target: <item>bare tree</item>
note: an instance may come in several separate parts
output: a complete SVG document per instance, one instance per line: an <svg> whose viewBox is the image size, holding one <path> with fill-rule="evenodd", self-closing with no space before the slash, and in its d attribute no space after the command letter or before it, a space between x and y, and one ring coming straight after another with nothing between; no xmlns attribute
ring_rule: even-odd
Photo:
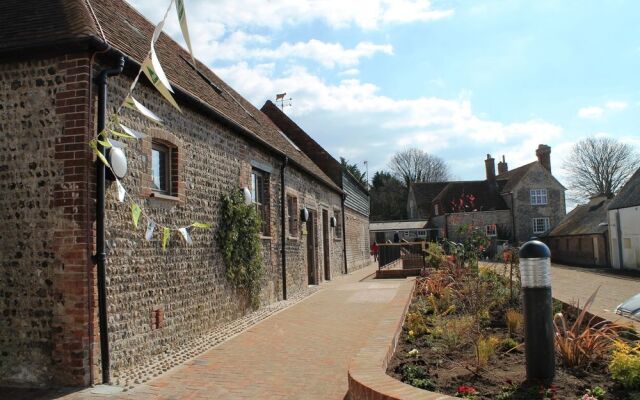
<svg viewBox="0 0 640 400"><path fill-rule="evenodd" d="M410 148L396 153L389 162L389 167L395 176L399 179L404 182L408 188L411 183L418 182L436 182L448 180L450 176L449 169L444 160L439 157L435 156L416 148Z"/></svg>
<svg viewBox="0 0 640 400"><path fill-rule="evenodd" d="M564 165L564 169L568 172L569 188L577 199L599 195L613 196L635 171L638 166L640 159L631 144L622 143L610 138L603 137L601 138L587 138L576 143Z"/></svg>

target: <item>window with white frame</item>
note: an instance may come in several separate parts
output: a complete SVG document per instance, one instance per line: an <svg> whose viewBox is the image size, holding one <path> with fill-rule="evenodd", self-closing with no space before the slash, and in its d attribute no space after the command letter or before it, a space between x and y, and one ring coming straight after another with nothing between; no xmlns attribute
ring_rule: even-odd
<svg viewBox="0 0 640 400"><path fill-rule="evenodd" d="M531 189L530 192L530 204L533 205L546 205L548 200L547 195L547 189Z"/></svg>
<svg viewBox="0 0 640 400"><path fill-rule="evenodd" d="M251 194L252 200L261 218L262 225L261 226L261 234L265 236L269 236L270 221L269 216L269 174L257 169L253 169L251 175Z"/></svg>
<svg viewBox="0 0 640 400"><path fill-rule="evenodd" d="M417 232L417 236L420 237L426 237L426 232L428 231L424 230L418 230Z"/></svg>
<svg viewBox="0 0 640 400"><path fill-rule="evenodd" d="M497 235L497 228L495 224L485 225L485 232L488 237L496 237Z"/></svg>
<svg viewBox="0 0 640 400"><path fill-rule="evenodd" d="M533 233L543 233L549 230L550 225L548 217L544 217L542 218L533 218L532 222L533 226Z"/></svg>

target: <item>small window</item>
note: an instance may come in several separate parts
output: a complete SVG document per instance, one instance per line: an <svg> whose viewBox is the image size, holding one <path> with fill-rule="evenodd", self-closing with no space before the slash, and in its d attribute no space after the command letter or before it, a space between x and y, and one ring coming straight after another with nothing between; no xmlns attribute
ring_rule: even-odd
<svg viewBox="0 0 640 400"><path fill-rule="evenodd" d="M417 236L420 237L426 237L426 230L418 230L417 232Z"/></svg>
<svg viewBox="0 0 640 400"><path fill-rule="evenodd" d="M337 238L342 238L342 232L343 228L342 223L342 218L341 211L336 209L334 209L334 216L336 220L336 225L334 230L336 239Z"/></svg>
<svg viewBox="0 0 640 400"><path fill-rule="evenodd" d="M496 237L497 235L497 228L495 224L490 224L492 225L486 225L485 228L485 232L488 237Z"/></svg>
<svg viewBox="0 0 640 400"><path fill-rule="evenodd" d="M287 214L288 222L289 236L294 237L298 236L298 213L297 198L291 195L287 195Z"/></svg>
<svg viewBox="0 0 640 400"><path fill-rule="evenodd" d="M533 224L533 233L543 233L549 230L549 226L550 226L548 217L543 217L545 218L533 218L532 222Z"/></svg>
<svg viewBox="0 0 640 400"><path fill-rule="evenodd" d="M546 205L547 203L547 189L531 189L530 192L530 204L533 205Z"/></svg>
<svg viewBox="0 0 640 400"><path fill-rule="evenodd" d="M261 231L262 235L267 236L269 235L270 220L269 217L269 174L259 170L252 169L251 192L252 200L256 207L256 209L261 218L262 222Z"/></svg>
<svg viewBox="0 0 640 400"><path fill-rule="evenodd" d="M434 214L435 216L439 215L439 209L438 204L435 204L434 207Z"/></svg>
<svg viewBox="0 0 640 400"><path fill-rule="evenodd" d="M171 158L171 149L166 145L156 142L152 142L152 166L151 170L152 184L152 189L157 192L170 195L171 193L171 177L172 173L171 169L172 165Z"/></svg>

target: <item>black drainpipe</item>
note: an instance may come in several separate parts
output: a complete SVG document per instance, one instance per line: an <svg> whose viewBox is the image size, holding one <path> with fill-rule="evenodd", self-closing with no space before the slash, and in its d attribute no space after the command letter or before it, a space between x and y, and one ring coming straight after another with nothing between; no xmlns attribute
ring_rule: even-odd
<svg viewBox="0 0 640 400"><path fill-rule="evenodd" d="M346 237L345 211L345 205L346 193L343 193L342 196L341 206L342 212L342 229L343 249L344 271L345 274L348 274L347 256Z"/></svg>
<svg viewBox="0 0 640 400"><path fill-rule="evenodd" d="M108 329L106 297L106 278L105 227L105 165L98 159L96 162L97 179L96 184L96 253L95 258L97 266L98 304L102 376L103 383L110 384L110 361L108 335ZM121 56L118 66L114 68L102 70L95 81L98 87L97 130L98 135L105 128L105 124L107 103L107 86L108 78L122 73L125 63L125 59ZM98 150L101 154L105 154L104 147L98 143Z"/></svg>
<svg viewBox="0 0 640 400"><path fill-rule="evenodd" d="M287 227L286 214L286 202L285 179L285 169L288 164L288 158L289 157L285 156L281 168L281 246L282 268L282 282L283 300L287 300L287 291L286 268L286 231Z"/></svg>

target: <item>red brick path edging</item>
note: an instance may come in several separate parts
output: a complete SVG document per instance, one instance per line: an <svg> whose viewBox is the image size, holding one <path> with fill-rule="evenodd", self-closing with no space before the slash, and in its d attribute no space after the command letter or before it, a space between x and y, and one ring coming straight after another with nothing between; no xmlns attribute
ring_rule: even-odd
<svg viewBox="0 0 640 400"><path fill-rule="evenodd" d="M370 338L351 361L348 372L349 389L348 394L350 400L374 400L407 399L446 400L456 398L449 396L416 388L401 382L386 374L387 365L394 353L402 330L403 321L411 300L416 281L410 285L404 285L399 288L398 292L390 304L388 315L383 318L375 330L371 332Z"/></svg>

